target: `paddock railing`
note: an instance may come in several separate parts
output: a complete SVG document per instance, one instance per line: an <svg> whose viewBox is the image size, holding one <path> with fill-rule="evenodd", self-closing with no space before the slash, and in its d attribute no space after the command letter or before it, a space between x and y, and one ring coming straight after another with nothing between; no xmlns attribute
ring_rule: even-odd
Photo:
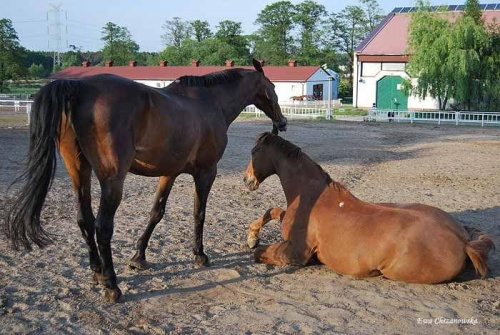
<svg viewBox="0 0 500 335"><path fill-rule="evenodd" d="M408 122L412 123L417 122L433 122L439 124L452 124L459 125L472 124L484 126L491 125L500 125L500 113L496 112L489 112L439 111L402 110L376 109L378 110L371 110L365 118L366 121L378 121L401 122Z"/></svg>
<svg viewBox="0 0 500 335"><path fill-rule="evenodd" d="M0 102L0 115L16 114L23 113L27 113L27 123L29 124L31 110L33 101L29 100L6 100L2 99Z"/></svg>
<svg viewBox="0 0 500 335"><path fill-rule="evenodd" d="M328 108L312 107L303 107L298 105L296 106L280 106L281 108L282 114L288 117L306 117L310 118L321 117L326 117L328 113ZM247 107L243 110L242 114L250 115L252 114L257 117L264 116L264 112L260 110L253 105Z"/></svg>

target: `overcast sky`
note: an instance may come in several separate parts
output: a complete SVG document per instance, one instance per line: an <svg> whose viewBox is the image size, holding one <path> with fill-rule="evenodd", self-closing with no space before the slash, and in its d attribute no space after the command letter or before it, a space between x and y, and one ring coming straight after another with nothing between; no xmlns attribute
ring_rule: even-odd
<svg viewBox="0 0 500 335"><path fill-rule="evenodd" d="M67 46L72 44L85 50L98 50L102 48L101 29L105 23L110 21L128 28L133 38L139 45L141 51L159 51L164 48L160 36L163 32L161 27L165 21L177 16L185 20L207 20L214 31L218 22L224 20L230 20L241 22L245 35L258 30L254 23L259 12L268 4L275 2L270 0L147 0L140 1L126 0L49 0L0 0L0 18L6 18L11 19L18 34L22 45L30 50L53 50L56 44L52 38L49 43L47 16L52 4L57 5L61 4L61 19L62 51L67 50ZM338 12L348 5L354 4L353 0L315 0L325 6L328 12ZM385 14L389 13L394 7L413 6L415 0L378 0ZM432 0L431 3L436 5L443 4L443 0ZM461 1L451 1L450 4L461 4ZM479 1L483 3L494 3L499 1ZM56 29L52 27L50 32L54 33ZM290 1L295 4L302 1Z"/></svg>

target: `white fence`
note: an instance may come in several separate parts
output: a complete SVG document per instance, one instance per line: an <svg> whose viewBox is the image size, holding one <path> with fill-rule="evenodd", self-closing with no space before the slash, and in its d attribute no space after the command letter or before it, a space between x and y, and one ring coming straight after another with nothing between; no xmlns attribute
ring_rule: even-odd
<svg viewBox="0 0 500 335"><path fill-rule="evenodd" d="M332 99L330 102L327 100L313 100L291 101L293 100L285 101L280 101L279 104L280 106L293 107L298 107L319 108L326 108L331 107L332 109L334 108L338 108L342 106L342 100L340 99L335 99L337 100Z"/></svg>
<svg viewBox="0 0 500 335"><path fill-rule="evenodd" d="M310 118L321 117L328 117L328 108L322 107L305 107L298 105L294 106L280 106L281 108L282 114L288 117L306 117ZM242 114L253 114L258 117L265 115L261 110L252 105L247 107L243 110Z"/></svg>
<svg viewBox="0 0 500 335"><path fill-rule="evenodd" d="M369 121L409 122L411 123L418 122L431 122L441 124L453 124L457 125L472 124L484 126L491 125L500 125L500 113L480 112L466 112L462 111L458 112L452 111L429 111L395 110L371 110L364 120Z"/></svg>
<svg viewBox="0 0 500 335"><path fill-rule="evenodd" d="M29 123L31 110L33 101L29 100L0 100L0 114L11 114L26 113L27 115L27 121L29 125Z"/></svg>

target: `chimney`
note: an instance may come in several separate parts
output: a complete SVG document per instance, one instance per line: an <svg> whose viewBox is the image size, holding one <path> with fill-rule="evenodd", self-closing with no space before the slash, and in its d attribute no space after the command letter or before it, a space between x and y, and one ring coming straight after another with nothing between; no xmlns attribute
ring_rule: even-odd
<svg viewBox="0 0 500 335"><path fill-rule="evenodd" d="M89 67L91 64L91 62L87 60L84 60L82 63L82 67Z"/></svg>
<svg viewBox="0 0 500 335"><path fill-rule="evenodd" d="M107 67L112 67L114 63L112 60L106 60L105 65Z"/></svg>
<svg viewBox="0 0 500 335"><path fill-rule="evenodd" d="M265 65L265 61L263 60L258 60L258 61L261 65L263 68Z"/></svg>
<svg viewBox="0 0 500 335"><path fill-rule="evenodd" d="M230 60L226 60L225 65L227 67L234 67L234 61Z"/></svg>
<svg viewBox="0 0 500 335"><path fill-rule="evenodd" d="M130 60L129 62L129 66L132 67L136 67L137 65L137 61L133 60Z"/></svg>
<svg viewBox="0 0 500 335"><path fill-rule="evenodd" d="M168 64L169 63L165 60L161 60L159 64L160 67L166 67Z"/></svg>
<svg viewBox="0 0 500 335"><path fill-rule="evenodd" d="M293 60L291 58L288 63L288 66L291 67L295 67L297 66L296 61L297 60Z"/></svg>
<svg viewBox="0 0 500 335"><path fill-rule="evenodd" d="M200 63L200 61L196 59L192 59L191 62L191 66L194 67L199 67Z"/></svg>

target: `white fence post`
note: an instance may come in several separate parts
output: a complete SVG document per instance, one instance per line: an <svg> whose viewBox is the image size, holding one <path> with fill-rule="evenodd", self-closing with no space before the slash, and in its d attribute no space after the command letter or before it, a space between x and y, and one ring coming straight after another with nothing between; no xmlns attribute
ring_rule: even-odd
<svg viewBox="0 0 500 335"><path fill-rule="evenodd" d="M26 108L26 112L28 117L27 124L28 125L30 125L31 111L32 105L31 103L27 103Z"/></svg>

